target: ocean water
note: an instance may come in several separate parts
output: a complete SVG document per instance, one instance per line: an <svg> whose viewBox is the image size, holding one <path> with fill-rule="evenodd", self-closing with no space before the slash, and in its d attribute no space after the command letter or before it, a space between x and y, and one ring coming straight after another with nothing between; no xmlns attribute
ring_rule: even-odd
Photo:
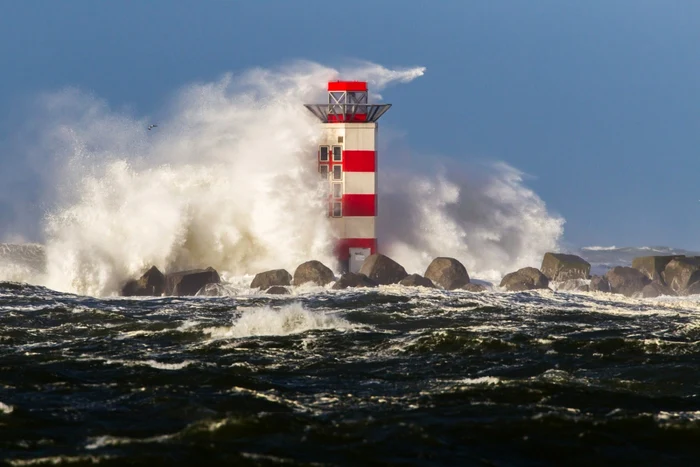
<svg viewBox="0 0 700 467"><path fill-rule="evenodd" d="M177 298L96 298L55 292L40 286L0 283L0 458L4 465L280 465L468 465L521 466L556 465L696 465L700 448L700 297L635 300L613 295L560 293L552 291L479 294L390 286L369 290L334 291L324 288L298 288L290 296L272 296L229 285L230 296Z"/></svg>

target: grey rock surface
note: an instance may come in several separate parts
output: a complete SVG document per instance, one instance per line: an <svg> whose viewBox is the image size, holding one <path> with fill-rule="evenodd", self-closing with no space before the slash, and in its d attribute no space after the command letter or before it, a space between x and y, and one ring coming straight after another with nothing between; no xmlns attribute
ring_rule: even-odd
<svg viewBox="0 0 700 467"><path fill-rule="evenodd" d="M537 289L544 289L548 288L549 282L548 278L540 271L537 268L527 267L514 272L506 274L499 285L509 291L521 291Z"/></svg>
<svg viewBox="0 0 700 467"><path fill-rule="evenodd" d="M569 254L555 253L548 252L544 255L541 267L541 272L551 281L565 281L575 279L588 279L590 272L591 265L582 258L578 256Z"/></svg>
<svg viewBox="0 0 700 467"><path fill-rule="evenodd" d="M462 287L471 281L467 271L463 264L454 258L444 257L438 257L433 260L426 270L424 276L432 281L434 284L447 290L452 290Z"/></svg>
<svg viewBox="0 0 700 467"><path fill-rule="evenodd" d="M292 276L285 269L277 269L263 272L256 274L256 275L251 283L250 287L253 288L267 289L273 286L287 286L291 285Z"/></svg>
<svg viewBox="0 0 700 467"><path fill-rule="evenodd" d="M315 260L311 260L301 264L296 269L293 276L293 285L298 286L307 283L313 283L320 286L324 286L329 283L335 280L332 270L319 261Z"/></svg>

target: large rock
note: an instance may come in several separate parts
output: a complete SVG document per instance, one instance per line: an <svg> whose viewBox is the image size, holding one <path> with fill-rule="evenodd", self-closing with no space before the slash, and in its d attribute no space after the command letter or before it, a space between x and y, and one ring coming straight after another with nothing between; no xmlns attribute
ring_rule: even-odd
<svg viewBox="0 0 700 467"><path fill-rule="evenodd" d="M636 269L628 267L617 266L607 272L605 276L610 286L611 292L624 295L628 297L640 296L642 289L652 281L645 275Z"/></svg>
<svg viewBox="0 0 700 467"><path fill-rule="evenodd" d="M323 286L333 281L335 278L332 270L317 260L312 260L299 265L294 272L293 281L293 285L298 286L310 282L320 286Z"/></svg>
<svg viewBox="0 0 700 467"><path fill-rule="evenodd" d="M512 273L507 274L502 280L500 284L501 287L505 287L507 291L520 291L538 289L544 289L548 288L549 282L548 278L540 271L537 268L527 267Z"/></svg>
<svg viewBox="0 0 700 467"><path fill-rule="evenodd" d="M565 281L575 279L588 279L591 265L579 256L568 254L553 253L549 252L544 255L541 268L541 272L551 281Z"/></svg>
<svg viewBox="0 0 700 467"><path fill-rule="evenodd" d="M671 296L675 296L676 294L671 288L660 282L660 280L655 280L645 286L644 287L641 292L641 296L645 298L653 298L664 295Z"/></svg>
<svg viewBox="0 0 700 467"><path fill-rule="evenodd" d="M435 286L431 280L422 276L418 274L411 274L406 277L399 282L400 285L405 286L420 286L430 288L435 288Z"/></svg>
<svg viewBox="0 0 700 467"><path fill-rule="evenodd" d="M128 281L122 289L122 296L160 296L165 292L166 280L165 276L153 265L149 270L142 275L140 279Z"/></svg>
<svg viewBox="0 0 700 467"><path fill-rule="evenodd" d="M378 284L373 281L364 274L348 272L342 275L337 282L333 285L332 289L345 289L349 287L377 287Z"/></svg>
<svg viewBox="0 0 700 467"><path fill-rule="evenodd" d="M473 292L477 293L480 292L484 292L488 290L486 287L480 284L473 283L469 282L471 283L466 284L459 289L470 291L468 292Z"/></svg>
<svg viewBox="0 0 700 467"><path fill-rule="evenodd" d="M589 292L601 292L610 293L611 291L610 285L606 277L594 275L591 279L589 286Z"/></svg>
<svg viewBox="0 0 700 467"><path fill-rule="evenodd" d="M273 286L269 288L268 288L265 293L268 294L279 294L283 295L286 294L290 294L290 292L286 287L280 286Z"/></svg>
<svg viewBox="0 0 700 467"><path fill-rule="evenodd" d="M432 261L425 272L424 277L428 278L436 285L448 290L459 289L471 281L464 265L456 259L447 257L438 257Z"/></svg>
<svg viewBox="0 0 700 467"><path fill-rule="evenodd" d="M365 275L378 284L384 285L397 283L408 276L403 266L386 256L381 254L371 254L363 263L359 272Z"/></svg>
<svg viewBox="0 0 700 467"><path fill-rule="evenodd" d="M250 285L250 288L254 288L267 289L273 286L287 286L291 285L292 276L285 269L279 269L257 273Z"/></svg>
<svg viewBox="0 0 700 467"><path fill-rule="evenodd" d="M683 257L671 260L666 266L663 273L663 277L665 284L672 288L675 292L679 293L688 289L690 285L700 280L700 259L693 257Z"/></svg>
<svg viewBox="0 0 700 467"><path fill-rule="evenodd" d="M647 256L634 258L632 262L632 267L638 270L647 276L651 280L663 281L663 274L666 267L672 260L685 257L682 255L676 255L672 256Z"/></svg>
<svg viewBox="0 0 700 467"><path fill-rule="evenodd" d="M212 267L205 269L201 269L182 271L166 274L166 278L165 295L172 295L181 296L190 295L196 295L198 291L208 284L216 283L220 282L219 274Z"/></svg>

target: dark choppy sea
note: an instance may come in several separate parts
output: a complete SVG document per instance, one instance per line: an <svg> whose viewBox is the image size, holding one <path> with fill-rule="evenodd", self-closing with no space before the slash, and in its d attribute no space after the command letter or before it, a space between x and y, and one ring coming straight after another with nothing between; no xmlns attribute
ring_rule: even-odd
<svg viewBox="0 0 700 467"><path fill-rule="evenodd" d="M639 301L612 296L556 293L484 293L431 291L396 287L360 292L338 292L319 289L284 297L244 294L227 297L128 299L100 299L56 293L40 287L0 283L0 460L5 465L391 465L420 466L445 465L522 466L557 465L700 465L700 301L675 299Z"/></svg>

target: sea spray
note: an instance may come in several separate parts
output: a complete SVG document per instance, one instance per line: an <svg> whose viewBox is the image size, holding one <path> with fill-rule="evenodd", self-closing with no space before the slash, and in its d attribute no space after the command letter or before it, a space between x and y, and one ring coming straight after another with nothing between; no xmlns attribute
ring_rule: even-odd
<svg viewBox="0 0 700 467"><path fill-rule="evenodd" d="M105 102L71 88L45 97L39 141L54 168L53 195L44 204L52 206L45 219L46 274L23 278L58 290L100 296L117 293L125 281L153 265L164 271L212 266L228 279L280 267L291 271L302 262L315 258L334 268L333 241L325 216L325 185L318 179L314 154L319 131L318 123L302 104L325 101L325 81L339 78L368 80L376 101L384 86L421 77L424 68L393 70L363 62L338 70L310 62L298 62L280 69L254 69L239 75L227 74L216 82L192 84L176 94L157 128L147 129L153 119L135 118L110 110ZM388 169L392 151L386 148L379 154L379 242L382 252L395 258L411 272L422 272L434 256L457 256L477 278L495 279L516 267L536 264L546 250L554 249L562 231L563 220L548 213L542 200L524 185L521 172L502 164L477 173L467 168L428 172L402 164L400 172Z"/></svg>
<svg viewBox="0 0 700 467"><path fill-rule="evenodd" d="M408 270L422 273L433 258L441 256L455 257L464 264L472 277L489 280L499 280L505 273L527 266L539 266L544 252L556 250L565 220L548 212L543 201L523 184L524 173L503 163L496 163L486 167L471 166L451 161L436 161L434 173L419 175L406 170L395 170L380 173L380 196L379 237L385 253L399 262Z"/></svg>
<svg viewBox="0 0 700 467"><path fill-rule="evenodd" d="M147 130L146 120L137 122L113 115L105 105L69 93L51 101L56 123L47 131L61 154L70 154L63 178L64 191L56 207L47 218L47 285L52 288L92 295L105 295L117 292L126 279L136 276L150 265L167 270L212 266L227 275L238 275L279 267L290 269L311 257L333 266L332 239L324 214L325 188L318 178L313 154L320 127L301 104L322 101L325 82L340 75L337 70L310 63L299 63L280 70L255 69L238 76L226 75L217 82L191 85L177 95L168 115L154 130ZM394 80L409 80L423 72L419 69L396 71L365 63L356 73L374 80L377 89ZM74 110L82 105L86 114ZM64 106L71 112L61 113Z"/></svg>

